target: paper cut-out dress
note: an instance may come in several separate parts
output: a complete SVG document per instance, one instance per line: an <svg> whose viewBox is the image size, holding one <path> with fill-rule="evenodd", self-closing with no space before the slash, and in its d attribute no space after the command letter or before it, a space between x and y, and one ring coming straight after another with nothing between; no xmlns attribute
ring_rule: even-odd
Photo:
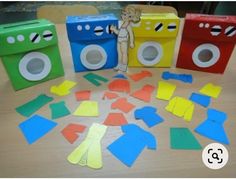
<svg viewBox="0 0 236 179"><path fill-rule="evenodd" d="M86 166L86 165L91 168L98 169L102 167L102 159L101 144L100 142L106 131L107 127L107 126L96 123L93 123L89 130L88 134L83 142L69 155L67 159L70 163L74 164L78 164L82 166Z"/></svg>
<svg viewBox="0 0 236 179"><path fill-rule="evenodd" d="M195 130L198 133L208 138L224 144L229 144L229 141L223 126L224 123L227 118L227 114L218 110L209 108L207 112L208 118L198 126Z"/></svg>
<svg viewBox="0 0 236 179"><path fill-rule="evenodd" d="M154 136L150 133L146 131L138 126L134 124L126 124L128 125L123 125L121 128L124 134L119 138L107 147L109 151L123 163L129 167L131 167L139 155L146 146L149 149L155 150L156 148L156 140Z"/></svg>

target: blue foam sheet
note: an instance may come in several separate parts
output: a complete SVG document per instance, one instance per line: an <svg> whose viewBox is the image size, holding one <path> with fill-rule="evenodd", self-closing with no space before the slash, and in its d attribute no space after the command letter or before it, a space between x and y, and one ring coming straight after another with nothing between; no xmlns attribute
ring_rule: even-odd
<svg viewBox="0 0 236 179"><path fill-rule="evenodd" d="M197 93L192 93L189 99L190 100L204 107L208 107L211 101L211 100L210 96L205 95Z"/></svg>
<svg viewBox="0 0 236 179"><path fill-rule="evenodd" d="M181 81L185 83L191 83L193 82L193 78L192 75L188 74L177 74L166 71L162 73L162 77L164 80L168 80L171 79Z"/></svg>

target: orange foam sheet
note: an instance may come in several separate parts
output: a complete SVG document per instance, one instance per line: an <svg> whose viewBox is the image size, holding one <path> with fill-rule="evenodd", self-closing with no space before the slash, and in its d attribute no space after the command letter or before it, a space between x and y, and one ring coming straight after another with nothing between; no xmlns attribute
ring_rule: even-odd
<svg viewBox="0 0 236 179"><path fill-rule="evenodd" d="M150 85L145 85L139 90L138 90L131 94L131 96L135 97L136 98L146 102L150 102L151 98L151 95L155 88L154 86Z"/></svg>
<svg viewBox="0 0 236 179"><path fill-rule="evenodd" d="M79 136L77 133L81 133L84 132L84 131L86 127L86 126L80 124L76 124L70 123L72 124L67 125L61 132L64 137L72 144L74 143Z"/></svg>
<svg viewBox="0 0 236 179"><path fill-rule="evenodd" d="M129 81L128 81L124 79L117 79L113 80L113 81L109 83L108 88L110 91L123 92L129 93L130 91L130 86Z"/></svg>
<svg viewBox="0 0 236 179"><path fill-rule="evenodd" d="M142 80L144 78L148 77L152 77L152 73L146 70L145 70L141 71L141 72L130 75L129 76L130 78L136 82Z"/></svg>
<svg viewBox="0 0 236 179"><path fill-rule="evenodd" d="M109 126L119 126L124 125L128 123L126 119L122 113L109 113L106 119L103 124Z"/></svg>
<svg viewBox="0 0 236 179"><path fill-rule="evenodd" d="M77 101L90 100L91 91L89 90L85 90L83 91L79 91L75 92L75 94Z"/></svg>
<svg viewBox="0 0 236 179"><path fill-rule="evenodd" d="M114 109L118 109L126 113L130 112L135 106L136 105L131 104L133 103L128 102L126 98L120 98L118 99L114 102L112 103L111 108Z"/></svg>
<svg viewBox="0 0 236 179"><path fill-rule="evenodd" d="M102 96L103 101L105 99L114 99L119 97L119 95L115 93L111 92L105 91L103 97Z"/></svg>

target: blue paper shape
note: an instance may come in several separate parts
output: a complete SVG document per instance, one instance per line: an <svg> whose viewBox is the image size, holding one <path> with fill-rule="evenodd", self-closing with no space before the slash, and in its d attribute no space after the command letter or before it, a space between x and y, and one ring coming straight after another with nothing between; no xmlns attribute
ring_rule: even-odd
<svg viewBox="0 0 236 179"><path fill-rule="evenodd" d="M162 73L162 77L164 80L168 80L171 79L181 81L185 83L191 83L193 82L193 78L192 75L188 74L179 74L171 73L167 71L166 71Z"/></svg>
<svg viewBox="0 0 236 179"><path fill-rule="evenodd" d="M29 144L31 144L35 142L45 135L57 125L57 123L53 121L47 119L43 117L38 115L35 115L33 116L19 124L19 127L23 134Z"/></svg>
<svg viewBox="0 0 236 179"><path fill-rule="evenodd" d="M197 93L192 93L189 99L190 100L204 107L208 107L211 101L211 100L210 96L205 95Z"/></svg>
<svg viewBox="0 0 236 179"><path fill-rule="evenodd" d="M208 138L224 144L229 144L229 141L225 131L224 128L223 124L227 118L227 114L218 110L209 108L207 112L208 118L199 125L195 130L198 133Z"/></svg>
<svg viewBox="0 0 236 179"><path fill-rule="evenodd" d="M122 74L118 74L112 77L115 78L126 79L128 78L124 75Z"/></svg>
<svg viewBox="0 0 236 179"><path fill-rule="evenodd" d="M148 149L155 150L156 148L156 140L154 136L150 133L146 131L138 126L134 124L126 124L128 125L123 125L121 128L124 134L106 148L117 158L128 167L131 167L144 148L147 146Z"/></svg>
<svg viewBox="0 0 236 179"><path fill-rule="evenodd" d="M157 113L156 115L157 109L151 106L145 106L145 107L138 109L135 110L134 115L137 120L142 119L144 122L149 128L154 126L164 121L162 117L160 117Z"/></svg>

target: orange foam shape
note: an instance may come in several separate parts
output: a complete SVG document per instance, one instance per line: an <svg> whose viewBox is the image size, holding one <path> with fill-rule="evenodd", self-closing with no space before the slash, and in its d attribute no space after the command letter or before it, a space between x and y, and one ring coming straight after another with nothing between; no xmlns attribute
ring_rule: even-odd
<svg viewBox="0 0 236 179"><path fill-rule="evenodd" d="M119 97L119 95L115 93L106 91L105 93L104 91L104 94L102 98L103 99L107 99L105 98L109 99L113 99Z"/></svg>
<svg viewBox="0 0 236 179"><path fill-rule="evenodd" d="M108 88L110 91L123 92L129 93L130 91L130 85L128 81L124 79L117 79L113 80L113 81L109 83Z"/></svg>
<svg viewBox="0 0 236 179"><path fill-rule="evenodd" d="M116 101L112 103L111 108L114 109L118 109L126 113L130 112L135 106L136 105L132 105L134 104L128 102L126 98L120 98L116 100Z"/></svg>
<svg viewBox="0 0 236 179"><path fill-rule="evenodd" d="M77 101L88 100L90 99L91 91L89 90L85 90L83 91L79 91L75 92L75 94Z"/></svg>
<svg viewBox="0 0 236 179"><path fill-rule="evenodd" d="M129 76L132 80L136 81L136 82L141 80L146 77L152 77L152 73L146 70L145 70L141 71L141 72L130 75Z"/></svg>
<svg viewBox="0 0 236 179"><path fill-rule="evenodd" d="M106 119L103 124L109 126L119 126L124 125L128 123L126 119L122 113L109 113Z"/></svg>
<svg viewBox="0 0 236 179"><path fill-rule="evenodd" d="M150 102L151 98L151 95L155 88L154 86L150 85L144 85L142 89L138 90L131 94L131 96L135 97L136 98L146 102Z"/></svg>

